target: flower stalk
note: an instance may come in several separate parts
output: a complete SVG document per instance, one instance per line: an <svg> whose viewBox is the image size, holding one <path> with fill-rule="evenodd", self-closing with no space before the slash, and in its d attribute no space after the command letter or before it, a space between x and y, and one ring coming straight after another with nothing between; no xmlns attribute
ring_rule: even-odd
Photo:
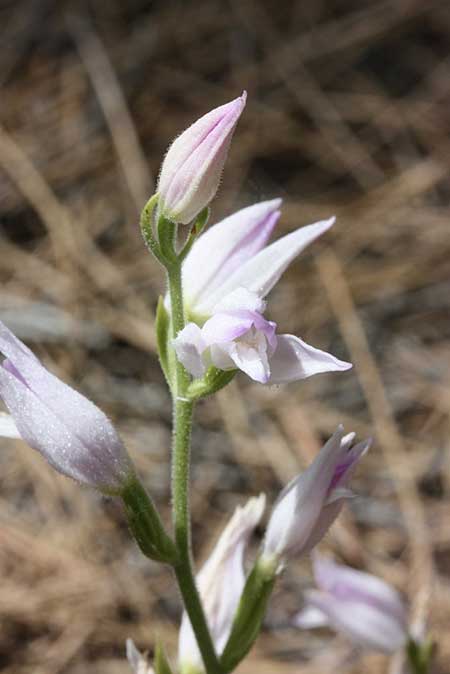
<svg viewBox="0 0 450 674"><path fill-rule="evenodd" d="M179 587L202 657L207 674L221 674L222 670L217 657L194 578L191 556L191 528L189 502L190 456L191 430L194 404L187 396L187 390L191 379L181 363L175 358L175 372L172 392L174 411L173 443L172 450L172 495L173 521L178 560L174 568ZM178 260L167 267L171 308L171 330L173 339L185 326L181 271L181 262Z"/></svg>

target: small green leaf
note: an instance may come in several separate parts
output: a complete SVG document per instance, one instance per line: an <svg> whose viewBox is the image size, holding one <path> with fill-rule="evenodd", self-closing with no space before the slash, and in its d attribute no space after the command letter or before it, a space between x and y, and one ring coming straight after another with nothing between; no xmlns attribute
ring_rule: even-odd
<svg viewBox="0 0 450 674"><path fill-rule="evenodd" d="M159 297L156 313L156 336L159 360L164 374L170 388L172 388L172 376L168 345L170 337L170 317L164 305L164 298Z"/></svg>

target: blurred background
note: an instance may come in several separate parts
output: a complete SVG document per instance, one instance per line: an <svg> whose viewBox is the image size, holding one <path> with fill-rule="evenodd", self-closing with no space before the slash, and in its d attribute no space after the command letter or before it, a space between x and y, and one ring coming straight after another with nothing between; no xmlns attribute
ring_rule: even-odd
<svg viewBox="0 0 450 674"><path fill-rule="evenodd" d="M193 442L193 507L195 556L200 564L235 506L263 490L272 502L281 486L310 461L338 423L376 441L353 481L357 496L320 548L343 562L385 577L410 599L412 623L430 630L439 643L435 673L450 673L449 297L450 2L435 0L314 0L85 1L3 0L0 4L1 59L0 64L0 318L38 353L48 367L97 403L114 419L168 523L170 400L156 358L153 320L157 296L164 291L162 272L143 248L137 224L140 210L153 191L161 160L170 141L200 115L248 90L248 104L235 135L219 195L213 205L212 222L251 202L281 196L285 199L279 234L336 213L337 226L294 264L270 297L269 314L283 329L355 363L351 373L324 375L279 389L256 386L242 375L217 397L199 404ZM125 674L124 641L129 636L150 653L157 635L163 638L171 655L175 654L180 605L170 572L143 558L129 537L120 506L55 474L37 454L18 441L0 441L0 670L6 674ZM327 632L300 632L289 625L312 578L308 559L289 566L278 584L263 634L240 673L317 674L336 672L377 674L392 671L396 664L379 655L357 656L345 641Z"/></svg>

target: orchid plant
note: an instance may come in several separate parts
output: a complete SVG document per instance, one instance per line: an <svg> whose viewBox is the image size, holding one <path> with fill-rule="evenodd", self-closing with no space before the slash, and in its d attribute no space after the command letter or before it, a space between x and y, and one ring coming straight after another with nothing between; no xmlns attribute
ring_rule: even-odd
<svg viewBox="0 0 450 674"><path fill-rule="evenodd" d="M258 555L249 571L245 563L248 544L265 511L265 495L256 496L235 511L203 568L195 575L191 551L191 531L189 497L190 441L195 402L224 388L240 370L259 384L284 384L326 372L347 370L352 366L290 334L279 334L276 323L266 318L267 296L296 256L334 225L334 218L304 226L268 244L280 215L280 198L247 206L206 230L210 203L216 193L233 133L247 101L245 95L215 109L198 120L172 143L163 161L157 191L142 211L141 228L145 244L166 271L168 292L158 303L156 324L159 359L173 399L172 485L173 533L168 533L120 438L110 421L95 405L51 374L25 345L0 322L0 394L10 414L0 414L0 435L22 438L60 472L123 502L130 529L144 555L172 567L184 605L176 670L172 668L161 644L157 643L152 667L129 640L126 645L129 662L135 674L227 674L237 667L257 639L275 583L289 561L311 552L320 542L352 493L348 486L353 471L371 444L367 440L354 444L355 436L339 426L309 467L287 485L274 505ZM362 647L391 652L405 649L412 674L427 674L431 651L428 644L413 639L408 633L406 609L396 592L380 580L316 557L313 568L319 589L305 594L305 607L294 620L299 628L328 624Z"/></svg>

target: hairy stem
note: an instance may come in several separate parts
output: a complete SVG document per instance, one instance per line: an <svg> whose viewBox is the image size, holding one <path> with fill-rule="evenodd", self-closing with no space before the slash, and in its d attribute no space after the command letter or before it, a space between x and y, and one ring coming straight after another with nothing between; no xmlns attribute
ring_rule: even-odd
<svg viewBox="0 0 450 674"><path fill-rule="evenodd" d="M211 637L195 581L191 558L191 532L189 498L190 466L190 450L193 404L186 396L189 380L189 376L181 363L177 360L175 366L175 381L172 388L174 411L173 446L172 453L172 502L175 539L179 560L174 569L184 604L197 640L207 674L221 674L222 670ZM179 262L168 269L172 324L172 336L175 337L185 324L181 277L181 266Z"/></svg>

